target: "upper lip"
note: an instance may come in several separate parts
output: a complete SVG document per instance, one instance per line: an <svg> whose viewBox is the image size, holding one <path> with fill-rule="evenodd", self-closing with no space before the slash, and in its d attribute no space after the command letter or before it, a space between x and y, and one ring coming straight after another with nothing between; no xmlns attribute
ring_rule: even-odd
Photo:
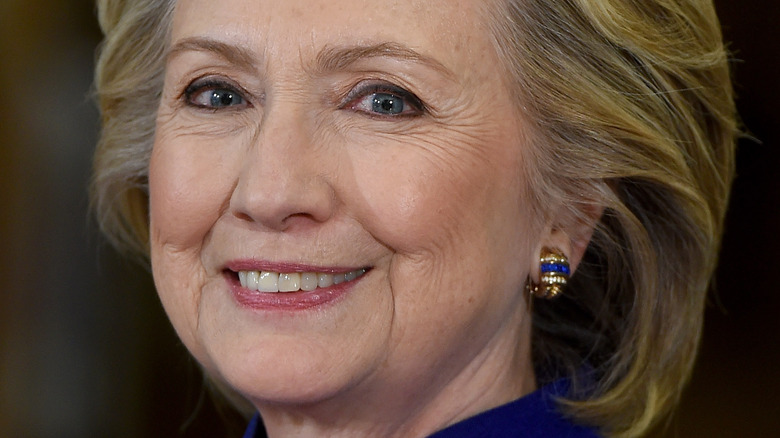
<svg viewBox="0 0 780 438"><path fill-rule="evenodd" d="M371 267L367 266L333 266L288 262L276 262L263 260L249 259L241 259L237 260L233 260L225 264L225 268L234 272L245 271L263 271L285 273L292 273L315 272L333 274L337 274L346 273L361 269L367 269Z"/></svg>

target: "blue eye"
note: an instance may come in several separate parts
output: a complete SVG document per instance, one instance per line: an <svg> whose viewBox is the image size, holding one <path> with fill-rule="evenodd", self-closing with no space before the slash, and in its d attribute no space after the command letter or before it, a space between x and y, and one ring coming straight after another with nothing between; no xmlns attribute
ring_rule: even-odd
<svg viewBox="0 0 780 438"><path fill-rule="evenodd" d="M212 107L224 107L238 105L245 103L243 99L240 95L228 90L221 89L217 89L210 91L209 96L209 102Z"/></svg>
<svg viewBox="0 0 780 438"><path fill-rule="evenodd" d="M248 105L246 100L241 93L232 86L223 82L207 81L196 81L186 89L184 94L187 103L196 107L212 109L219 109L231 107L240 107Z"/></svg>
<svg viewBox="0 0 780 438"><path fill-rule="evenodd" d="M345 107L372 115L383 117L412 116L419 115L424 112L424 106L420 100L410 92L395 86L387 84L378 84L374 83L363 86L358 86L351 92L347 98L348 103Z"/></svg>
<svg viewBox="0 0 780 438"><path fill-rule="evenodd" d="M403 98L401 98L392 94L384 93L377 93L373 95L372 110L377 113L391 115L395 115L402 114L406 105L405 104Z"/></svg>

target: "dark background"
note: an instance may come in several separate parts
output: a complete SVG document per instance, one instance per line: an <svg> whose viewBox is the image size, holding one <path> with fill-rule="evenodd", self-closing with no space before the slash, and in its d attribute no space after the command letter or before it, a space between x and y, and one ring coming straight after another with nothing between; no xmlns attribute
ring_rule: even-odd
<svg viewBox="0 0 780 438"><path fill-rule="evenodd" d="M145 270L116 256L97 234L88 217L86 188L97 131L97 113L89 97L95 47L100 38L90 0L0 0L0 437L240 437L241 424L230 430L204 394L201 376L168 324ZM780 289L777 285L780 212L780 180L774 175L780 163L778 131L780 94L779 39L780 3L775 0L717 1L726 39L732 43L738 104L747 130L761 142L742 140L738 155L738 170L716 284L707 315L700 359L679 412L662 436L693 437L780 437Z"/></svg>

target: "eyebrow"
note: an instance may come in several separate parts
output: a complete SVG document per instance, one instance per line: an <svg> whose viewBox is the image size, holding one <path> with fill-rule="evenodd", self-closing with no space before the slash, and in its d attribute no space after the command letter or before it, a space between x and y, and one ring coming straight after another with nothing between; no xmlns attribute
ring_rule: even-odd
<svg viewBox="0 0 780 438"><path fill-rule="evenodd" d="M442 74L451 79L455 78L455 74L440 62L432 57L426 56L402 44L389 42L375 44L340 47L325 47L317 54L313 71L320 74L330 72L343 70L364 59L384 57L422 64ZM258 61L251 51L243 47L204 37L189 37L178 41L171 47L167 56L169 60L185 52L192 51L208 52L213 53L242 69L250 71L258 69Z"/></svg>
<svg viewBox="0 0 780 438"><path fill-rule="evenodd" d="M215 54L232 64L249 71L257 69L256 59L250 51L242 47L209 38L199 37L190 37L177 41L170 49L167 56L168 60L188 51L207 52Z"/></svg>
<svg viewBox="0 0 780 438"><path fill-rule="evenodd" d="M455 77L454 73L437 60L398 43L387 42L378 44L341 47L326 47L319 52L316 58L316 72L326 72L343 70L364 59L380 57L385 57L422 64L452 79Z"/></svg>

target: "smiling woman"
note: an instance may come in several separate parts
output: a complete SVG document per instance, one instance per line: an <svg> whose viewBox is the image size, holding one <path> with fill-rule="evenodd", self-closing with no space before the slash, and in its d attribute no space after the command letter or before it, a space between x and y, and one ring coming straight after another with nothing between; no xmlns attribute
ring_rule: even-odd
<svg viewBox="0 0 780 438"><path fill-rule="evenodd" d="M597 436L636 436L674 405L691 366L700 328L703 297L713 267L731 175L734 123L726 60L712 6L698 2L564 2L425 2L305 1L100 1L101 24L106 35L96 78L105 129L96 155L93 197L105 232L118 246L149 256L157 291L177 333L209 377L243 407L259 413L246 436L265 430L269 436ZM560 297L548 302L532 302L533 297ZM674 51L657 41L675 40Z"/></svg>
<svg viewBox="0 0 780 438"><path fill-rule="evenodd" d="M262 412L268 432L287 437L291 414L308 420L296 428L318 435L334 433L324 426L345 433L422 435L440 428L459 415L472 415L534 389L529 350L530 320L522 291L539 228L525 203L520 174L521 120L501 83L499 72L486 68L466 68L473 60L452 49L450 39L440 41L421 31L423 22L409 21L386 42L385 30L367 20L379 12L355 6L352 17L341 18L340 5L325 6L315 13L294 12L295 4L246 2L232 9L209 2L184 1L176 7L149 173L152 266L162 301L185 344L208 372L235 388ZM313 43L305 28L327 16ZM301 291L301 278L318 277L318 286ZM277 28L274 24L294 14L299 24ZM476 48L495 57L487 37ZM463 46L471 33L450 37ZM349 37L336 30L343 25L351 29ZM480 23L469 21L462 25L470 30ZM442 396L453 390L459 398Z"/></svg>

